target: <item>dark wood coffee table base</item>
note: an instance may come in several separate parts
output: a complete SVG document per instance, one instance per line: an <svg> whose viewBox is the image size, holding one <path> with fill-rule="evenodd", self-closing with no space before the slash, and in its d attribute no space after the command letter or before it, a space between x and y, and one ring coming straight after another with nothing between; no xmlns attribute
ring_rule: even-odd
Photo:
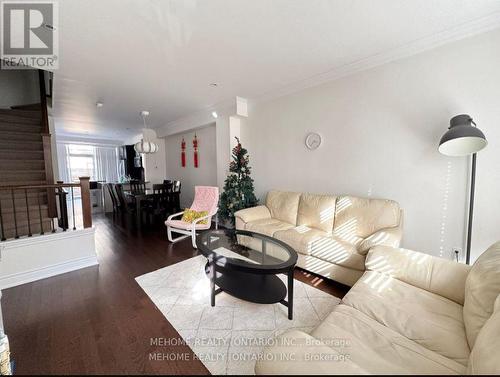
<svg viewBox="0 0 500 377"><path fill-rule="evenodd" d="M287 293L287 288L283 282L275 274L255 274L244 272L226 270L221 272L220 267L215 268L207 261L205 271L211 282L211 306L215 306L215 296L223 291L235 297L243 300L260 304L268 304L281 303L288 308L288 319L293 320L293 267L288 274L288 300L285 300Z"/></svg>

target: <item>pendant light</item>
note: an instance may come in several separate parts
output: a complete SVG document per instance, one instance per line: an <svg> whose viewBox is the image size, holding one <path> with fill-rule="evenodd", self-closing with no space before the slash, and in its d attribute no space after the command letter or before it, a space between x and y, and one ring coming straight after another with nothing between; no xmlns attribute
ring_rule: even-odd
<svg viewBox="0 0 500 377"><path fill-rule="evenodd" d="M137 153L144 154L150 154L155 153L157 152L159 148L157 144L149 141L144 141L144 139L143 139L139 142L137 142L134 146L134 148ZM142 111L141 113L142 119L143 117L144 128L147 129L146 121L146 117L150 115L149 111Z"/></svg>

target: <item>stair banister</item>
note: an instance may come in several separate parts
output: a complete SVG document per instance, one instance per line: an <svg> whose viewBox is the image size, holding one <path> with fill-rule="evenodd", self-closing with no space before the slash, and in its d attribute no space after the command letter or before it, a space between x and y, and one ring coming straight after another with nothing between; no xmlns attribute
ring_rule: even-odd
<svg viewBox="0 0 500 377"><path fill-rule="evenodd" d="M88 228L92 227L91 201L90 194L90 177L80 177L81 196L82 204L83 226L84 228Z"/></svg>
<svg viewBox="0 0 500 377"><path fill-rule="evenodd" d="M47 104L47 99L45 81L45 71L38 69L39 79L40 100L41 106L41 117L43 150L44 155L45 169L46 183L50 185L54 183L54 178L52 162L52 155L51 136L49 126ZM50 217L56 217L57 215L56 200L54 190L47 190L48 209Z"/></svg>
<svg viewBox="0 0 500 377"><path fill-rule="evenodd" d="M78 183L64 183L60 181L56 184L28 185L20 185L0 186L0 193L7 193L0 201L0 242L21 237L29 237L36 234L42 235L52 231L52 233L57 232L53 219L59 216L57 209L54 217L47 215L42 214L42 204L40 200L40 195L47 191L53 192L55 197L55 192L65 202L60 204L61 218L65 219L64 224L59 221L60 230L65 231L68 229L67 218L66 194L63 188L68 188L73 192L75 188L80 188L81 195L82 217L82 222L83 228L88 228L92 227L92 212L90 190L90 177L80 177ZM73 229L76 230L74 205L75 201L73 195L71 196L73 215ZM22 224L18 224L18 220L23 221L23 219L18 219L18 216L24 216L27 221ZM29 199L29 193L35 193L30 197L35 199L35 203L31 203ZM12 224L6 224L6 215L11 218ZM5 203L11 208L4 208L3 203ZM22 204L19 209L17 201ZM32 226L35 221L35 228ZM18 192L21 196L17 196Z"/></svg>

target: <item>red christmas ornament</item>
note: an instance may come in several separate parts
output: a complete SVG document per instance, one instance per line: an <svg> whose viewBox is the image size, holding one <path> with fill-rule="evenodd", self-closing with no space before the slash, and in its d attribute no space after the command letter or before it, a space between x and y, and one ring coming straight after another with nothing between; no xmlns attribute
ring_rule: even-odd
<svg viewBox="0 0 500 377"><path fill-rule="evenodd" d="M186 143L183 137L181 144L181 166L184 167L186 166L186 157L185 153L186 147Z"/></svg>
<svg viewBox="0 0 500 377"><path fill-rule="evenodd" d="M198 168L198 141L195 133L193 141L194 157L194 167L197 168Z"/></svg>

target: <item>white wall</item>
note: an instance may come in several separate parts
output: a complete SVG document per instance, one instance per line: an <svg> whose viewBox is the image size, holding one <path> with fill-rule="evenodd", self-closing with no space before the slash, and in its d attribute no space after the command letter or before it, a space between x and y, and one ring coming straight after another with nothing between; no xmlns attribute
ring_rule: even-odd
<svg viewBox="0 0 500 377"><path fill-rule="evenodd" d="M217 148L216 152L217 172L217 184L222 191L225 180L229 171L230 153L230 117L225 117L219 116L216 123L216 146Z"/></svg>
<svg viewBox="0 0 500 377"><path fill-rule="evenodd" d="M38 72L35 70L0 70L0 108L8 108L12 106L25 105L37 103L40 103L40 100L38 84Z"/></svg>
<svg viewBox="0 0 500 377"><path fill-rule="evenodd" d="M143 134L142 132L138 134L130 137L124 140L121 144L124 145L130 145L135 144L143 139Z"/></svg>
<svg viewBox="0 0 500 377"><path fill-rule="evenodd" d="M262 198L268 190L273 189L379 197L397 200L405 211L405 232L403 246L450 258L452 247L464 245L467 172L467 158L453 158L440 155L437 150L438 143L452 116L462 113L470 114L487 136L490 144L478 157L478 170L473 250L474 256L500 237L498 222L500 207L498 196L500 189L500 31L497 30L329 83L270 101L254 104L242 132L243 144L249 151L257 193ZM323 145L317 151L308 151L303 144L308 131L318 131L323 137Z"/></svg>
<svg viewBox="0 0 500 377"><path fill-rule="evenodd" d="M155 131L150 129L143 129L143 136L144 140L156 143L158 146L158 152L151 154L143 154L143 163L145 171L145 176L146 180L152 183L163 183L163 180L166 179L166 161L165 140L157 137Z"/></svg>
<svg viewBox="0 0 500 377"><path fill-rule="evenodd" d="M181 195L181 207L188 207L192 202L194 195L194 187L197 185L204 185L213 186L217 185L217 168L216 127L213 123L212 125L195 130L167 137L165 142L166 146L166 165L167 177L170 179L180 180L182 184ZM197 136L199 144L199 167L194 169L193 158L193 151L192 142L195 131ZM183 136L186 142L186 167L181 167L181 143Z"/></svg>

